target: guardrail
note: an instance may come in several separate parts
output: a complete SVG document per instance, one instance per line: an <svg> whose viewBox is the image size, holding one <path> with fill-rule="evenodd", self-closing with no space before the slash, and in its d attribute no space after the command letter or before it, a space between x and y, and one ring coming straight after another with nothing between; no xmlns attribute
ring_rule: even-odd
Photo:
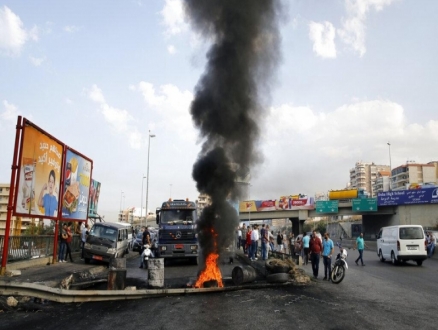
<svg viewBox="0 0 438 330"><path fill-rule="evenodd" d="M51 256L53 255L54 235L30 235L28 236L10 236L8 244L8 263L16 261ZM71 245L72 252L79 251L81 240L80 235L73 235ZM0 236L0 260L2 260L4 240L4 236Z"/></svg>

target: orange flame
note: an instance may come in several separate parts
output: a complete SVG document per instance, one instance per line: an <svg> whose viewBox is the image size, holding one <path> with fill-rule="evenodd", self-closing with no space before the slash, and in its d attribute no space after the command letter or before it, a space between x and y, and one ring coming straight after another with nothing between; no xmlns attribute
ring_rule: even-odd
<svg viewBox="0 0 438 330"><path fill-rule="evenodd" d="M205 268L201 273L198 279L195 284L195 288L199 288L203 286L204 282L215 280L217 283L218 287L223 287L222 278L220 270L217 263L217 259L219 258L219 254L215 253L211 253L207 256L206 260L206 264Z"/></svg>
<svg viewBox="0 0 438 330"><path fill-rule="evenodd" d="M217 282L218 287L223 287L221 272L219 267L217 261L219 257L219 254L212 252L207 256L205 264L205 269L200 273L199 277L194 286L196 288L202 287L205 282L213 280ZM213 229L210 229L214 242L214 247L217 248L217 243L216 239L217 235Z"/></svg>

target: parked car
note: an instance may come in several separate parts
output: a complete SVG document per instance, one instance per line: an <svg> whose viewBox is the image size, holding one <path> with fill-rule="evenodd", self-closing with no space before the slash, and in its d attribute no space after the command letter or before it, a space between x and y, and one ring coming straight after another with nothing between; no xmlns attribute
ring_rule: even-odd
<svg viewBox="0 0 438 330"><path fill-rule="evenodd" d="M140 252L142 249L142 244L143 232L139 232L136 237L132 245L132 250L138 252Z"/></svg>

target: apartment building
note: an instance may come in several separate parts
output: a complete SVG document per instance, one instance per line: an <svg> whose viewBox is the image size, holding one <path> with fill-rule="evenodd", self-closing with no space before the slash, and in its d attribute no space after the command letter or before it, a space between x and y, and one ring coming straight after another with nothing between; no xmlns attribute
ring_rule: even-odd
<svg viewBox="0 0 438 330"><path fill-rule="evenodd" d="M197 208L198 216L201 214L205 207L211 204L211 198L206 194L202 194L202 193L198 196L197 203Z"/></svg>
<svg viewBox="0 0 438 330"><path fill-rule="evenodd" d="M10 188L10 184L0 183L0 236L5 235L6 222L7 218L7 208L9 200ZM10 227L10 235L20 235L22 231L24 231L29 224L31 223L32 219L28 218L23 218L19 217L18 220L16 217L12 217L12 221Z"/></svg>
<svg viewBox="0 0 438 330"><path fill-rule="evenodd" d="M390 171L379 171L372 189L372 197L377 197L378 192L383 192L391 190L390 189Z"/></svg>
<svg viewBox="0 0 438 330"><path fill-rule="evenodd" d="M365 189L371 196L375 196L378 194L373 191L379 172L385 171L389 172L391 168L387 165L378 165L372 162L373 163L356 162L355 167L350 170L350 188L360 188Z"/></svg>
<svg viewBox="0 0 438 330"><path fill-rule="evenodd" d="M405 164L392 169L391 174L391 190L401 190L408 189L411 185L438 184L438 161L434 161L426 164L418 164L414 162L409 162Z"/></svg>

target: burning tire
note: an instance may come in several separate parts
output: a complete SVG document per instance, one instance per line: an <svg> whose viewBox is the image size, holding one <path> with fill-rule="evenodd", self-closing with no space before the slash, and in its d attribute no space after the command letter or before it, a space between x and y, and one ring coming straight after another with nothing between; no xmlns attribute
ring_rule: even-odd
<svg viewBox="0 0 438 330"><path fill-rule="evenodd" d="M284 273L288 273L291 269L291 267L290 266L278 264L278 260L277 262L275 259L271 259L266 261L265 266L272 274Z"/></svg>
<svg viewBox="0 0 438 330"><path fill-rule="evenodd" d="M289 274L285 273L278 273L274 274L271 274L266 276L266 279L268 283L284 283L288 281L289 279Z"/></svg>

